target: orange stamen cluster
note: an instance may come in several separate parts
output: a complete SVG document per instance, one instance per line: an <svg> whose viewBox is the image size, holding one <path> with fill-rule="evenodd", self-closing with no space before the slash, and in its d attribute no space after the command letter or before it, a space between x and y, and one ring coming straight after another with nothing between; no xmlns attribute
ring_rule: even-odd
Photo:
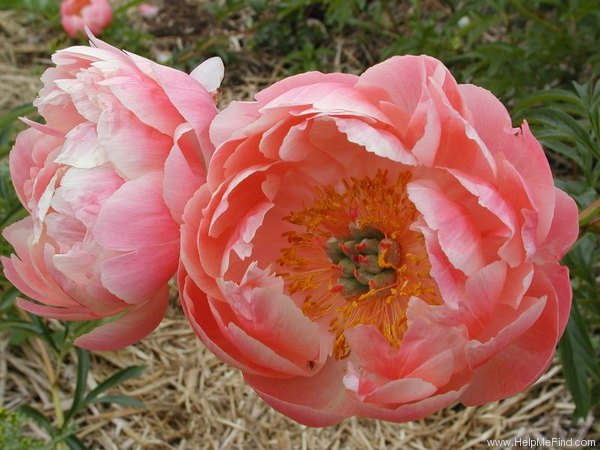
<svg viewBox="0 0 600 450"><path fill-rule="evenodd" d="M372 177L344 180L344 190L341 194L329 186L316 190L316 198L312 204L297 212L291 213L285 220L302 229L284 232L290 246L282 249L278 261L281 270L278 274L284 278L290 295L304 295L301 299L304 314L312 320L328 320L329 331L335 335L333 354L338 359L348 357L350 350L343 331L358 325L374 324L391 346L396 348L401 344L406 327L406 311L409 299L414 296L432 304L441 303L437 286L429 274L430 268L422 235L409 229L419 214L405 192L411 174L400 174L394 182L389 182L387 172L379 171Z"/></svg>

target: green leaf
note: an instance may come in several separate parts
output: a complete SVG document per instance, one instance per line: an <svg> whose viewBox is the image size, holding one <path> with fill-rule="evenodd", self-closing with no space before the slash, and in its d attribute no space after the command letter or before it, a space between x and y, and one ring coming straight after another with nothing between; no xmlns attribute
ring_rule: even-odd
<svg viewBox="0 0 600 450"><path fill-rule="evenodd" d="M25 116L35 111L37 109L31 104L25 104L14 108L6 113L0 116L0 129L1 129L11 124L15 121L20 117Z"/></svg>
<svg viewBox="0 0 600 450"><path fill-rule="evenodd" d="M121 14L125 12L129 9L133 7L137 6L141 4L147 0L132 0L120 6L114 11L114 15L118 15Z"/></svg>
<svg viewBox="0 0 600 450"><path fill-rule="evenodd" d="M4 213L3 217L0 220L0 228L4 228L14 222L25 217L27 214L27 212L20 203L15 203L17 204L12 205L10 209Z"/></svg>
<svg viewBox="0 0 600 450"><path fill-rule="evenodd" d="M600 379L595 353L589 337L590 333L580 315L577 303L573 303L569 320L564 334L559 344L559 354L566 383L571 393L576 406L573 416L574 419L586 417L591 407L591 392L589 378Z"/></svg>
<svg viewBox="0 0 600 450"><path fill-rule="evenodd" d="M74 436L76 429L73 427L68 427L66 428L61 428L52 438L50 445L52 449L57 449L57 444L72 441L76 444L82 442Z"/></svg>
<svg viewBox="0 0 600 450"><path fill-rule="evenodd" d="M145 370L145 366L130 366L120 371L101 383L87 395L84 401L86 405L93 402L95 400L103 393L112 387L116 386L116 385L132 378L138 377Z"/></svg>
<svg viewBox="0 0 600 450"><path fill-rule="evenodd" d="M6 282L6 284L3 283L2 288L3 292L0 298L0 311L5 311L13 307L16 298L19 294L19 291L13 286Z"/></svg>
<svg viewBox="0 0 600 450"><path fill-rule="evenodd" d="M65 416L63 428L67 426L70 421L84 404L84 397L86 389L88 376L90 368L90 361L88 352L80 348L76 348L77 358L77 364L76 387L73 395L73 399L71 407Z"/></svg>
<svg viewBox="0 0 600 450"><path fill-rule="evenodd" d="M81 336L90 332L94 329L102 325L113 321L121 317L123 312L112 317L102 319L82 321L83 322L72 322L72 333L75 339Z"/></svg>
<svg viewBox="0 0 600 450"><path fill-rule="evenodd" d="M87 450L87 448L83 442L80 439L73 435L71 435L64 438L64 440L67 444L68 445L70 450Z"/></svg>
<svg viewBox="0 0 600 450"><path fill-rule="evenodd" d="M23 432L23 415L14 411L10 411L1 406L0 407L0 449L5 450L41 450L44 448L43 444L40 440L36 439L35 440L25 436Z"/></svg>
<svg viewBox="0 0 600 450"><path fill-rule="evenodd" d="M110 396L105 396L99 397L90 402L91 403L114 404L119 404L141 409L146 409L145 404L131 397L122 395Z"/></svg>
<svg viewBox="0 0 600 450"><path fill-rule="evenodd" d="M536 122L555 127L558 130L563 132L565 137L570 137L577 142L586 148L591 151L597 151L590 137L588 130L578 121L561 109L549 107L543 110L536 111L534 118Z"/></svg>
<svg viewBox="0 0 600 450"><path fill-rule="evenodd" d="M37 336L42 332L40 328L30 322L17 320L3 320L0 324L0 332L8 332L16 330L35 336Z"/></svg>
<svg viewBox="0 0 600 450"><path fill-rule="evenodd" d="M33 324L39 328L40 332L39 336L47 343L50 348L58 354L60 350L53 338L52 334L48 328L47 323L41 318L33 314L30 315Z"/></svg>
<svg viewBox="0 0 600 450"><path fill-rule="evenodd" d="M48 418L44 416L41 412L34 408L28 405L21 405L17 410L20 414L34 421L39 425L43 427L51 436L55 435L56 431Z"/></svg>

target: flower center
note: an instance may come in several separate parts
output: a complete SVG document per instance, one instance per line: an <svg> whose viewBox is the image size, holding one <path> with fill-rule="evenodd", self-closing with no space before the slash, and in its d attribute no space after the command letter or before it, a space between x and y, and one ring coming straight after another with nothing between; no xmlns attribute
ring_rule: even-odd
<svg viewBox="0 0 600 450"><path fill-rule="evenodd" d="M395 181L389 183L387 172L379 171L372 177L344 180L344 192L339 193L330 186L316 190L316 199L311 205L286 217L287 222L300 227L299 231L294 230L283 233L290 245L282 249L278 261L280 268L278 275L284 277L289 295L300 295L304 314L314 321L325 321L329 331L335 335L333 354L338 360L347 357L351 351L343 331L358 325L374 325L394 349L400 345L406 328L406 310L411 297L418 297L430 304L441 304L441 298L435 282L429 275L430 267L422 235L410 229L410 225L418 218L418 212L406 195L406 185L410 177L409 173L400 174Z"/></svg>

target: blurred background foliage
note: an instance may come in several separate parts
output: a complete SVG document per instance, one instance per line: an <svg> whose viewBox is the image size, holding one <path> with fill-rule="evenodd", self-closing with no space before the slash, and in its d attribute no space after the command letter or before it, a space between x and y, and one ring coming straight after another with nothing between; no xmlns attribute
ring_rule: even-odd
<svg viewBox="0 0 600 450"><path fill-rule="evenodd" d="M211 11L221 23L237 14L245 13L248 35L246 42L248 51L266 53L276 56L290 74L313 69L329 71L333 69L339 46L346 42L353 50L353 55L364 67L396 54L427 54L441 59L452 71L460 82L474 82L491 90L505 102L511 103L537 90L552 87L569 87L572 80L584 82L600 69L600 8L596 0L451 0L444 1L290 0L278 1L260 0L226 0L211 3Z"/></svg>
<svg viewBox="0 0 600 450"><path fill-rule="evenodd" d="M459 82L473 83L488 88L508 106L517 125L527 119L548 153L559 186L575 198L583 212L580 240L563 261L570 266L574 291L572 315L558 350L565 378L576 405L573 420L584 417L600 403L600 368L598 362L600 342L600 301L598 297L600 205L595 203L600 187L600 1L596 0L258 0L169 0L149 2L161 7L158 16L144 19L136 11L141 1L114 1L115 13L113 24L101 37L113 45L187 71L212 54L221 56L227 65L224 89L231 89L236 97L250 96L253 91L282 77L309 70L359 72L395 54L429 54L445 62ZM61 31L56 0L0 0L0 10L15 10L22 25L39 32L30 38L42 50L17 55L15 65L38 77L50 63L48 57L56 49L76 44ZM16 134L22 127L16 118L32 112L31 104L13 104L8 111L0 111L0 222L3 228L24 215L10 184L7 156ZM25 322L12 331L44 326L41 321L14 312L14 291L4 278L0 279L2 321ZM3 255L10 254L10 247L2 240L0 248ZM87 359L78 353L79 362ZM251 86L244 92L239 86ZM14 418L11 427L21 419Z"/></svg>

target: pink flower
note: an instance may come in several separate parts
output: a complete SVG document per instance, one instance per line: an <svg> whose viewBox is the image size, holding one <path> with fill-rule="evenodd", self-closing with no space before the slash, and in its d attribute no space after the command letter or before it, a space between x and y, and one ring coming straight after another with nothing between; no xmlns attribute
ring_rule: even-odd
<svg viewBox="0 0 600 450"><path fill-rule="evenodd" d="M142 17L147 18L153 18L157 16L160 10L159 6L149 3L143 3L138 6L138 8L139 12Z"/></svg>
<svg viewBox="0 0 600 450"><path fill-rule="evenodd" d="M74 38L85 34L85 27L88 27L93 34L99 34L112 23L112 8L107 0L63 0L60 6L61 22L65 31L70 37Z"/></svg>
<svg viewBox="0 0 600 450"><path fill-rule="evenodd" d="M3 235L15 247L16 256L1 259L6 277L31 300L19 299L17 304L25 310L45 317L66 320L116 319L79 338L76 342L81 347L97 350L116 349L133 343L152 331L163 317L168 301L168 282L176 270L179 257L179 225L186 201L205 180L206 164L214 149L208 138L208 126L217 112L211 92L218 88L224 68L218 58L208 60L190 75L157 64L136 55L124 53L94 38L92 47L73 47L57 52L52 58L57 67L48 69L42 77L44 85L35 104L46 121L45 126L26 120L31 127L20 134L10 155L10 171L18 196L31 215L7 228Z"/></svg>
<svg viewBox="0 0 600 450"><path fill-rule="evenodd" d="M299 422L313 426L327 426L353 415L396 421L419 419L456 401L472 406L508 397L532 384L548 366L567 321L571 300L568 270L557 263L577 237L577 207L567 195L554 187L549 164L526 123L515 129L505 108L490 92L472 85L458 85L444 66L432 57L393 57L360 75L307 73L285 79L257 94L255 102L234 102L216 117L209 132L217 148L209 168L207 181L185 207L179 277L180 298L187 316L198 335L215 354L242 371L245 379L268 404Z"/></svg>

